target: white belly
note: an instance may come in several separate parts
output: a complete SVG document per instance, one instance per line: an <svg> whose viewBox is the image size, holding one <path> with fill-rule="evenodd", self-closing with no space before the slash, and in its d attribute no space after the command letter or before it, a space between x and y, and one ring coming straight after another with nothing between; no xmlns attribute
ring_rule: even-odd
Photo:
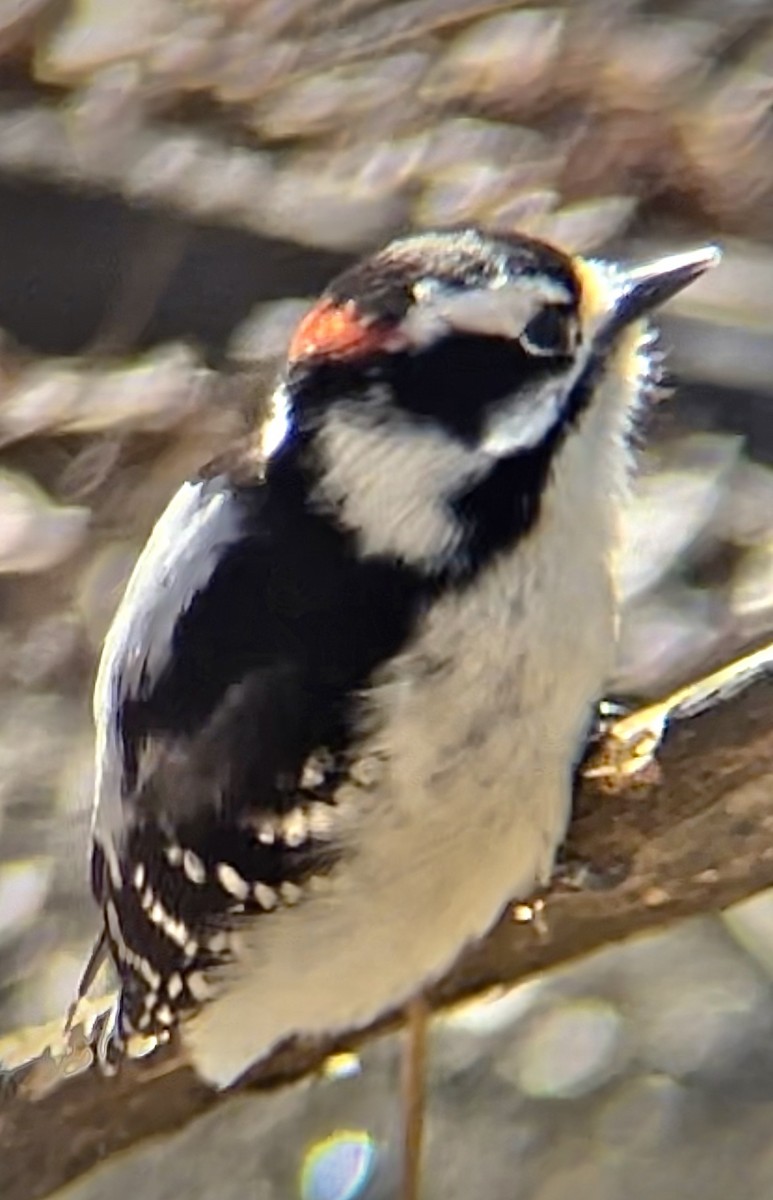
<svg viewBox="0 0 773 1200"><path fill-rule="evenodd" d="M245 934L241 961L219 996L182 1030L196 1067L205 1079L225 1087L286 1037L356 1028L402 1002L447 968L467 942L486 931L509 900L524 896L548 877L569 816L571 773L589 718L612 665L616 628L611 573L619 509L627 491L629 459L625 438L640 395L640 372L646 370L645 325L636 323L622 339L590 408L554 459L536 529L519 547L490 567L483 586L442 601L396 675L377 692L374 740L390 754L390 774L352 827L352 854L339 865L328 891L312 892L298 907L259 918ZM444 493L444 478L427 477L424 459L412 476L398 466L378 477L388 482L387 495L359 492L392 519L385 524L352 512L352 525L389 533L386 550L415 548L416 526L404 524L423 504L401 505L404 489L418 488L425 505ZM418 531L433 546L449 531L443 525ZM335 461L361 478L362 465L338 454ZM354 495L350 478L341 495Z"/></svg>
<svg viewBox="0 0 773 1200"><path fill-rule="evenodd" d="M608 537L600 544L598 525L586 538L582 525L560 554L551 553L546 538L561 519L561 496L543 518L543 536L489 570L485 587L446 598L435 610L416 644L374 695L374 747L388 755L389 773L351 822L350 851L323 890L312 890L297 907L258 918L243 935L243 951L220 995L183 1028L183 1037L199 1073L212 1083L225 1087L288 1035L338 1032L367 1024L381 1012L400 1004L448 968L466 943L487 931L509 900L525 896L548 878L569 817L572 767L611 661L614 639L614 610L607 560Z"/></svg>

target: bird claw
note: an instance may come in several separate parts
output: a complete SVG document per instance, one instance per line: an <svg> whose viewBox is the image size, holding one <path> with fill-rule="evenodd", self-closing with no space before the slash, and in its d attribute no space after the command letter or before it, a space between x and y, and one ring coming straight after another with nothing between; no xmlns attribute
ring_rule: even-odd
<svg viewBox="0 0 773 1200"><path fill-rule="evenodd" d="M666 731L671 714L671 705L666 701L611 719L601 719L595 742L581 769L583 779L590 780L603 791L614 794L627 790L632 786L650 786L660 781L660 770L656 757Z"/></svg>
<svg viewBox="0 0 773 1200"><path fill-rule="evenodd" d="M606 702L600 706L599 717L591 748L581 768L582 777L593 781L598 788L612 794L630 790L632 785L646 787L659 783L661 776L656 756L669 726L674 721L688 719L743 690L773 669L773 642L761 649L734 661L714 672L682 687L663 700L627 713L618 706Z"/></svg>
<svg viewBox="0 0 773 1200"><path fill-rule="evenodd" d="M114 1003L99 1019L94 1028L92 1039L92 1048L97 1066L101 1074L106 1077L113 1077L118 1073L122 1061L126 1053L126 1042L120 1030L119 998L117 996Z"/></svg>

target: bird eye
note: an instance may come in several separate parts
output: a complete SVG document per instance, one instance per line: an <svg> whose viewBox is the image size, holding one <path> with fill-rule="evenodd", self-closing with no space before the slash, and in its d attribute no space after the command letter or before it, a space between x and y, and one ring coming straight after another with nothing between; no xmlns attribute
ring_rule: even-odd
<svg viewBox="0 0 773 1200"><path fill-rule="evenodd" d="M526 325L519 338L524 348L533 355L544 356L567 357L573 353L577 345L578 333L576 322L568 315L566 307L557 305L549 305L542 308Z"/></svg>

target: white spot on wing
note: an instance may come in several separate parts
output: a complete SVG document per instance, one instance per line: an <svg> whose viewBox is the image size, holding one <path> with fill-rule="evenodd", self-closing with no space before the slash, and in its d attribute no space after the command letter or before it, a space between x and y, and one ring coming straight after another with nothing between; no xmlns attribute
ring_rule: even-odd
<svg viewBox="0 0 773 1200"><path fill-rule="evenodd" d="M170 915L168 915L163 927L165 933L175 944L182 948L185 946L188 935L188 928L182 920L176 920Z"/></svg>
<svg viewBox="0 0 773 1200"><path fill-rule="evenodd" d="M273 826L270 822L266 821L259 826L257 835L260 843L266 845L273 845L276 839L276 834Z"/></svg>
<svg viewBox="0 0 773 1200"><path fill-rule="evenodd" d="M135 967L148 985L152 993L156 993L160 986L161 982L161 975L155 970L147 959L135 955Z"/></svg>
<svg viewBox="0 0 773 1200"><path fill-rule="evenodd" d="M247 882L234 867L227 863L221 862L216 865L216 874L221 887L232 896L241 901L245 900L249 894L249 886Z"/></svg>
<svg viewBox="0 0 773 1200"><path fill-rule="evenodd" d="M152 893L149 888L142 899L142 907L147 911L149 920L179 947L185 947L188 936L188 929L184 922L175 918ZM145 898L149 898L152 903L146 905Z"/></svg>
<svg viewBox="0 0 773 1200"><path fill-rule="evenodd" d="M167 994L171 1000L176 999L181 993L183 989L183 982L180 973L174 973L168 979L166 987Z"/></svg>
<svg viewBox="0 0 773 1200"><path fill-rule="evenodd" d="M333 760L331 755L325 750L312 754L304 765L300 781L300 789L305 790L313 790L322 786L328 774L333 768Z"/></svg>
<svg viewBox="0 0 773 1200"><path fill-rule="evenodd" d="M280 891L282 899L287 905L292 906L298 903L302 897L302 889L297 885L289 881L285 881L280 886Z"/></svg>
<svg viewBox="0 0 773 1200"><path fill-rule="evenodd" d="M297 807L283 817L281 833L282 839L289 848L298 848L308 837L308 824L302 808Z"/></svg>
<svg viewBox="0 0 773 1200"><path fill-rule="evenodd" d="M200 885L206 881L206 869L204 864L197 854L189 849L185 849L182 860L183 870L187 878L195 884Z"/></svg>
<svg viewBox="0 0 773 1200"><path fill-rule="evenodd" d="M188 988L193 999L199 1002L203 1002L211 998L212 994L212 990L202 972L194 971L189 974L186 981Z"/></svg>
<svg viewBox="0 0 773 1200"><path fill-rule="evenodd" d="M265 883L259 882L254 885L253 892L256 902L266 911L270 911L275 908L278 902L278 897L276 891Z"/></svg>

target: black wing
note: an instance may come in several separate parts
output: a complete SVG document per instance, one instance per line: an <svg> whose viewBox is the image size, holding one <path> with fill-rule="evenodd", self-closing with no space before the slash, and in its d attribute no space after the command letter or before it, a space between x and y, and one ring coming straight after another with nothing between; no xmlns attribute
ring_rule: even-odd
<svg viewBox="0 0 773 1200"><path fill-rule="evenodd" d="M227 930L240 913L259 912L296 899L296 888L309 874L330 869L338 852L333 839L304 818L309 806L329 804L354 745L357 701L376 669L406 642L424 598L425 582L409 568L393 561L357 559L351 537L329 516L311 511L299 478L276 470L268 483L240 487L221 477L185 485L161 519L137 567L106 644L95 700L98 735L98 794L94 828L93 887L103 909L109 945L122 978L121 1027L148 1030L173 1023L174 1012L201 999L204 971L227 955ZM308 771L313 762L324 762L325 770Z"/></svg>

